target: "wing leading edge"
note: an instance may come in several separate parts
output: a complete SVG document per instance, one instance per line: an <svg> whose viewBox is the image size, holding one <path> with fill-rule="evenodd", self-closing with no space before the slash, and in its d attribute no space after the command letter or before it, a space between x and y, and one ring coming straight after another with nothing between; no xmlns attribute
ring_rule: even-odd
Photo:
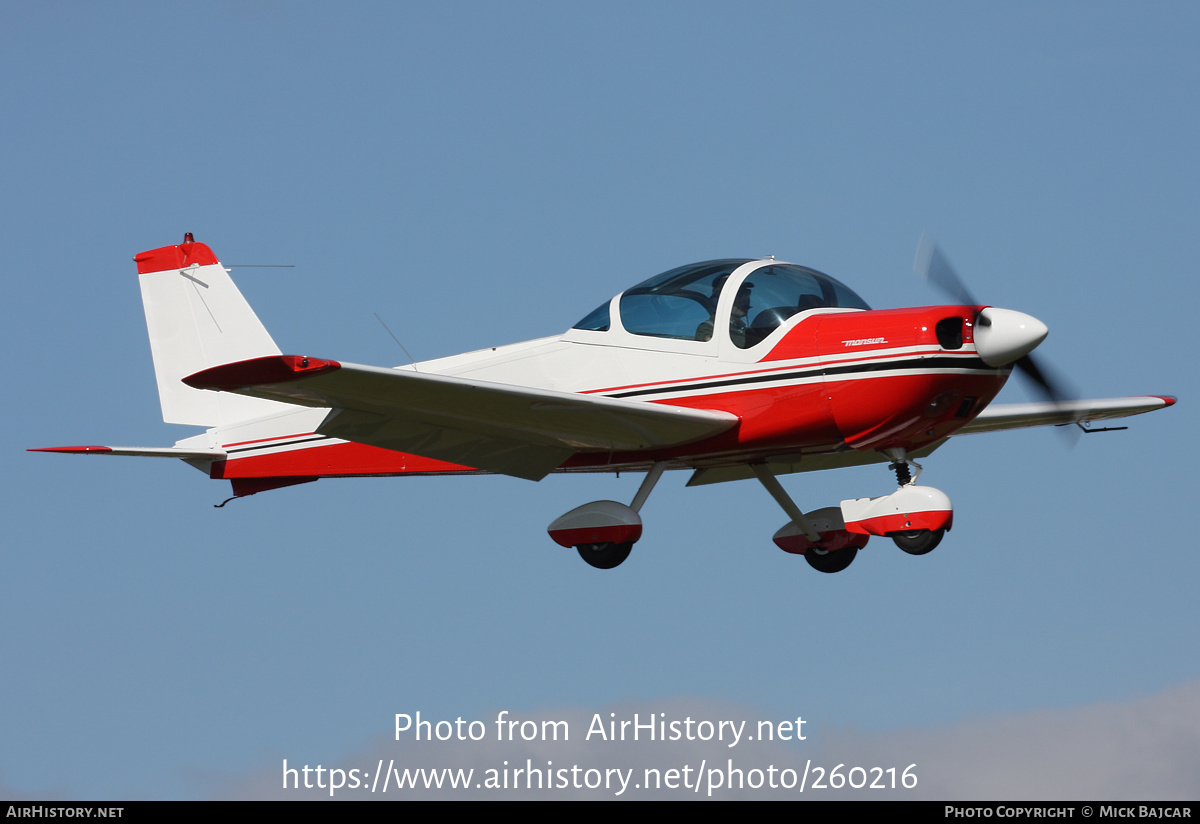
<svg viewBox="0 0 1200 824"><path fill-rule="evenodd" d="M321 434L537 481L577 452L639 451L686 444L717 435L736 426L739 418L729 413L560 392L405 370L358 365L298 356L269 356L207 369L183 379L191 387L226 392L333 410L316 430Z"/></svg>
<svg viewBox="0 0 1200 824"><path fill-rule="evenodd" d="M969 434L1040 426L1070 424L1132 416L1171 406L1177 401L1173 396L1142 396L1136 397L1011 404L991 404L970 422L957 431L954 435Z"/></svg>

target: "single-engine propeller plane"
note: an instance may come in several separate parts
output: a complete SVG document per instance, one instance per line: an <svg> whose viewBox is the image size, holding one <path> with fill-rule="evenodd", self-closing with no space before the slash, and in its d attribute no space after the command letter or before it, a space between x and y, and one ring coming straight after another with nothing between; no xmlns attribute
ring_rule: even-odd
<svg viewBox="0 0 1200 824"><path fill-rule="evenodd" d="M923 237L916 269L953 296L952 305L873 311L853 290L819 271L769 258L713 260L679 267L643 281L602 304L561 335L388 369L281 353L214 253L188 233L183 242L135 256L164 420L207 429L166 448L71 446L33 451L179 458L214 478L231 480L234 498L328 477L499 473L536 481L553 472L645 472L645 478L630 504L597 500L566 513L549 526L550 537L599 569L621 565L643 532L639 511L665 469L691 469L689 486L755 478L789 516L773 541L823 573L844 570L871 536L889 537L907 554L927 554L953 525L953 511L946 493L916 483L921 459L956 435L1044 425L1086 426L1094 421L1133 415L1173 405L1169 395L1074 401L1051 380L1029 354L1047 335L1047 326L1025 313L978 304L934 244ZM898 484L890 494L854 499L805 513L782 488L778 474L887 462ZM1015 367L1027 374L1046 401L1003 405L991 403Z"/></svg>

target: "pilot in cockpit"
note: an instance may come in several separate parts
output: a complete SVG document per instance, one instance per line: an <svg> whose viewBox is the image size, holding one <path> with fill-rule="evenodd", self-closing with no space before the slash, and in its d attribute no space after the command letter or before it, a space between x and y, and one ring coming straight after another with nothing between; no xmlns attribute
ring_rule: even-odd
<svg viewBox="0 0 1200 824"><path fill-rule="evenodd" d="M746 332L746 317L749 311L751 290L755 284L745 281L737 294L731 313L729 330L731 338L739 348L745 348ZM711 340L715 325L716 308L722 291L729 275L724 273L715 279L711 289L710 299L711 315L697 327L694 340L701 341Z"/></svg>
<svg viewBox="0 0 1200 824"><path fill-rule="evenodd" d="M751 302L751 290L755 287L753 283L746 281L739 290L733 305L730 320L729 334L736 347L746 349L746 337L747 317Z"/></svg>

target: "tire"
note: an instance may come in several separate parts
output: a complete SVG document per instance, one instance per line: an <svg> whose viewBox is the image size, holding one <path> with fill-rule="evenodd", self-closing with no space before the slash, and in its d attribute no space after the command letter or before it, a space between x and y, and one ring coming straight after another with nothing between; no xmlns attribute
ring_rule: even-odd
<svg viewBox="0 0 1200 824"><path fill-rule="evenodd" d="M611 542L576 545L576 549L583 560L591 566L600 569L611 569L617 567L628 558L634 542L618 544Z"/></svg>
<svg viewBox="0 0 1200 824"><path fill-rule="evenodd" d="M823 573L834 573L846 569L853 561L859 550L855 547L848 547L839 550L821 553L814 549L810 549L804 553L804 557L811 567Z"/></svg>
<svg viewBox="0 0 1200 824"><path fill-rule="evenodd" d="M911 555L923 555L930 552L940 544L945 532L944 528L936 530L914 530L889 533L889 536L900 549Z"/></svg>

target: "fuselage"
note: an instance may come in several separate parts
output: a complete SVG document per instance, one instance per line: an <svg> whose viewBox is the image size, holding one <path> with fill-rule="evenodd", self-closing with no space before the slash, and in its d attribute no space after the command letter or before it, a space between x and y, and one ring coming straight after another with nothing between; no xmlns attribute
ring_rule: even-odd
<svg viewBox="0 0 1200 824"><path fill-rule="evenodd" d="M562 464L562 471L608 471L668 460L675 467L705 467L783 455L805 456L854 450L919 449L942 440L975 417L1001 390L1010 369L984 364L975 346L973 324L981 307L962 305L873 310L842 284L816 271L771 260L726 260L680 267L622 292L562 335L482 350L398 368L536 388L728 412L740 418L738 426L718 436L664 450L617 453L580 451ZM212 463L210 475L224 478L409 474L472 472L474 468L330 438L316 433L328 410L299 409L295 412L208 431L207 445L225 450L229 458Z"/></svg>

